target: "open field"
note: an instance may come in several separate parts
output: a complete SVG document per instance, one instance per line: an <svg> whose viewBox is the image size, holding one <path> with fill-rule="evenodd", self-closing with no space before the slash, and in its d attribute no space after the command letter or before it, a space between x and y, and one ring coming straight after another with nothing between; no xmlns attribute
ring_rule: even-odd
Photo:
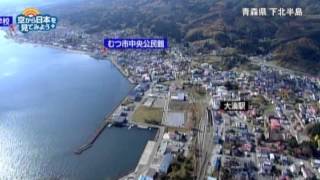
<svg viewBox="0 0 320 180"><path fill-rule="evenodd" d="M140 106L135 112L132 117L133 121L137 122L148 123L157 124L161 124L163 113L163 109L161 108L156 108Z"/></svg>
<svg viewBox="0 0 320 180"><path fill-rule="evenodd" d="M169 104L169 109L173 111L188 111L190 106L189 102L187 101L183 101L171 100Z"/></svg>

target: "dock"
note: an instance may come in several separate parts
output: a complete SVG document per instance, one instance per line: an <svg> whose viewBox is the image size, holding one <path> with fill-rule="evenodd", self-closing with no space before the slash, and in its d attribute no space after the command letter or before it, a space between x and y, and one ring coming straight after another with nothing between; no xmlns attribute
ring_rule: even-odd
<svg viewBox="0 0 320 180"><path fill-rule="evenodd" d="M108 125L113 124L112 120L113 118L113 116L116 112L121 106L125 101L127 97L126 95L120 102L117 106L115 106L111 112L107 115L105 116L103 121L101 125L100 126L89 140L84 144L74 151L75 154L79 155L83 153L85 151L91 148L95 142L105 129ZM152 125L148 125L149 127L153 127ZM137 125L133 123L132 123L132 125ZM131 87L133 88L129 90L131 90L135 87Z"/></svg>
<svg viewBox="0 0 320 180"><path fill-rule="evenodd" d="M87 143L81 146L75 151L73 152L78 155L79 155L83 152L92 147L95 142L107 126L110 123L106 121L96 130L96 133L92 136L93 137L89 139Z"/></svg>
<svg viewBox="0 0 320 180"><path fill-rule="evenodd" d="M135 170L129 174L118 179L121 179L119 180L137 179L138 176L143 173L150 164L153 156L153 152L156 146L156 142L154 141L148 141L146 145L138 163Z"/></svg>
<svg viewBox="0 0 320 180"><path fill-rule="evenodd" d="M133 171L125 176L121 177L120 180L125 180L138 179L138 177L146 172L150 167L150 166L154 160L156 154L161 142L165 129L164 127L159 126L158 129L157 133L154 139L155 140L149 140L147 143L136 167Z"/></svg>
<svg viewBox="0 0 320 180"><path fill-rule="evenodd" d="M120 102L117 106L115 106L111 112L107 115L105 116L104 120L100 126L89 140L84 144L74 151L75 154L79 155L83 153L85 151L91 148L95 142L105 129L108 126L114 124L113 121L113 116L116 112L121 106L124 102L126 100L127 96L125 96ZM127 77L131 84L133 84L135 83L132 79L128 78L128 76L127 72L125 72L115 60L115 59L111 57L111 61L116 68L126 77ZM154 127L157 128L160 126L148 125L137 123L130 123L130 125L136 125L141 128L150 128ZM131 90L135 87L133 87L129 90Z"/></svg>
<svg viewBox="0 0 320 180"><path fill-rule="evenodd" d="M75 154L79 155L93 146L93 145L98 138L109 124L112 124L112 117L113 115L118 109L125 100L126 98L127 97L123 98L119 105L114 108L109 114L105 116L104 120L100 126L89 140L84 144L74 151Z"/></svg>
<svg viewBox="0 0 320 180"><path fill-rule="evenodd" d="M139 166L143 166L147 165L150 159L152 152L152 151L154 148L156 144L156 142L154 141L148 141L146 145L142 154L138 163L137 170L141 167Z"/></svg>

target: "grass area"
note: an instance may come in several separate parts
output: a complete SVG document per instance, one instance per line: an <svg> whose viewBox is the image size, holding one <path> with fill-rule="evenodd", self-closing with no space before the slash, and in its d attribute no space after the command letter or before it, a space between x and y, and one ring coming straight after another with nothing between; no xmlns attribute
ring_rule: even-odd
<svg viewBox="0 0 320 180"><path fill-rule="evenodd" d="M161 124L163 113L163 112L162 108L154 108L150 107L140 106L135 112L132 117L133 121L138 122L146 123L157 124Z"/></svg>
<svg viewBox="0 0 320 180"><path fill-rule="evenodd" d="M266 100L263 96L259 95L260 96L253 97L251 101L251 103L255 108L256 106L258 114L265 115L271 115L273 114L275 110L275 106Z"/></svg>
<svg viewBox="0 0 320 180"><path fill-rule="evenodd" d="M271 104L269 104L265 106L264 107L264 114L268 116L268 115L272 115L275 111L275 106L274 105L270 103Z"/></svg>
<svg viewBox="0 0 320 180"><path fill-rule="evenodd" d="M169 107L170 110L175 111L187 111L189 109L189 105L190 105L188 101L184 101L170 100Z"/></svg>
<svg viewBox="0 0 320 180"><path fill-rule="evenodd" d="M206 92L204 88L202 87L191 87L193 88L188 88L187 90L191 96L192 96L196 99L198 100L202 100L206 98Z"/></svg>

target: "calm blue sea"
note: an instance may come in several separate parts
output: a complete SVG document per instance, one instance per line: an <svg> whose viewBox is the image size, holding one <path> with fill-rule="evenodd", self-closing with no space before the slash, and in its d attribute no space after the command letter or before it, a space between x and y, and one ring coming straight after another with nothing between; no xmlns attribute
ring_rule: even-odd
<svg viewBox="0 0 320 180"><path fill-rule="evenodd" d="M68 52L63 50L26 44L19 44L4 38L1 31L0 36L0 179L49 179L53 178L64 179L114 179L119 175L134 169L147 141L155 136L155 131L132 129L109 128L104 131L92 148L80 155L73 154L74 150L87 141L99 126L104 118L127 94L131 85L109 61L97 61L86 55Z"/></svg>

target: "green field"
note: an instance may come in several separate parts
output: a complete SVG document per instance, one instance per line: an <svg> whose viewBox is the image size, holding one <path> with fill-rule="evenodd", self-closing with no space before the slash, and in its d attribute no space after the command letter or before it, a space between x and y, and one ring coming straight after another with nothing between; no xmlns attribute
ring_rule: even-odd
<svg viewBox="0 0 320 180"><path fill-rule="evenodd" d="M154 108L150 107L140 106L135 112L132 117L133 121L137 122L148 123L157 124L161 124L163 113L163 109L161 108Z"/></svg>

